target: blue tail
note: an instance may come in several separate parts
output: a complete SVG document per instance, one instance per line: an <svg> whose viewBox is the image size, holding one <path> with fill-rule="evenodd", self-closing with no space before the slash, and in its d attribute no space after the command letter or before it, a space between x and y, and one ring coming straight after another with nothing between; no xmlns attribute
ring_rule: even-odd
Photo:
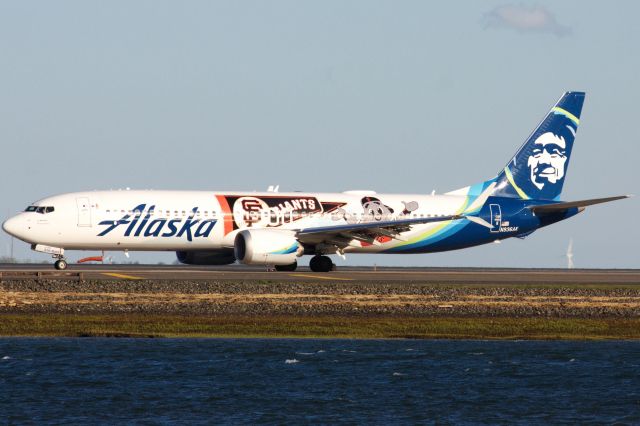
<svg viewBox="0 0 640 426"><path fill-rule="evenodd" d="M585 96L585 92L566 92L549 112L507 165L497 176L494 195L525 199L554 200L559 199L565 178Z"/></svg>

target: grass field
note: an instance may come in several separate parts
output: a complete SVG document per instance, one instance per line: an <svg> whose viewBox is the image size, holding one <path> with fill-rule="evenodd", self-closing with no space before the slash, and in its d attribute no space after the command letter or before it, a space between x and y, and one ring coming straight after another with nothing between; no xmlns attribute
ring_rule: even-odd
<svg viewBox="0 0 640 426"><path fill-rule="evenodd" d="M259 337L282 338L288 337L305 338L394 338L503 339L640 339L640 318L628 319L606 318L593 319L575 318L507 318L436 317L358 316L346 317L314 316L176 316L127 314L123 315L24 314L0 314L0 336L57 336L154 337Z"/></svg>

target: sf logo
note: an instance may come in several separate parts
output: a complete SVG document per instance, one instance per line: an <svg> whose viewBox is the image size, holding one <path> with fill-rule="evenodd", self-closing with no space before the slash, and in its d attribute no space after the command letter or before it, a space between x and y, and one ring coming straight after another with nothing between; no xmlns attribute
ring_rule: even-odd
<svg viewBox="0 0 640 426"><path fill-rule="evenodd" d="M243 219L247 226L250 226L260 221L260 214L263 207L261 201L254 199L246 199L242 201L242 208L244 212L244 216Z"/></svg>

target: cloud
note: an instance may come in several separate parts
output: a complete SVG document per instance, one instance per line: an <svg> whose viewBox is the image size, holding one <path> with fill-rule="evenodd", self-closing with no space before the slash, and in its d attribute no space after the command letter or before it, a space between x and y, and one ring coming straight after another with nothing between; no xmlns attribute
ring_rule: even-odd
<svg viewBox="0 0 640 426"><path fill-rule="evenodd" d="M498 6L485 14L483 18L484 28L503 28L512 29L522 33L550 33L560 37L571 34L571 28L558 23L554 15L544 7L536 5L529 6L523 5L505 4L507 5Z"/></svg>

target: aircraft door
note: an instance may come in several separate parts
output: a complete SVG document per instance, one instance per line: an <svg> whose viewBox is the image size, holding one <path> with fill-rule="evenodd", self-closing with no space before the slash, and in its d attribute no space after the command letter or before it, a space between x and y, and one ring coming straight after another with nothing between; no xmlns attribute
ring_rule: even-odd
<svg viewBox="0 0 640 426"><path fill-rule="evenodd" d="M501 208L499 204L490 204L491 223L492 225L491 232L499 232L501 227L502 219Z"/></svg>
<svg viewBox="0 0 640 426"><path fill-rule="evenodd" d="M76 200L77 204L78 214L78 220L77 227L92 227L91 218L91 209L90 202L88 197L78 197Z"/></svg>

